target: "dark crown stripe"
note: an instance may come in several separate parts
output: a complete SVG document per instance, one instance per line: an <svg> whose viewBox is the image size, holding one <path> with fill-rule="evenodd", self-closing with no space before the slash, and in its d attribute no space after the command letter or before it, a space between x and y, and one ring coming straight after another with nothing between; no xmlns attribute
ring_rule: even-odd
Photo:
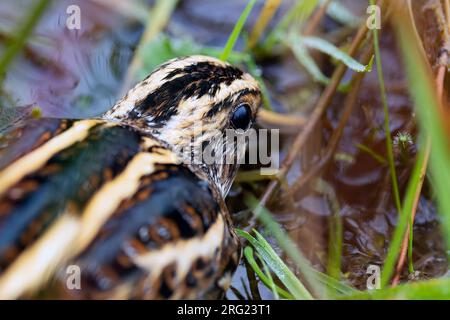
<svg viewBox="0 0 450 320"><path fill-rule="evenodd" d="M182 100L192 97L199 98L207 94L213 96L217 93L222 83L229 85L235 80L241 78L243 74L239 69L228 65L220 65L209 62L198 62L188 66L170 71L166 76L163 84L140 101L136 103L135 107L130 113L130 119L136 119L149 116L152 117L153 122L162 123L167 122L168 119L177 113L178 106Z"/></svg>

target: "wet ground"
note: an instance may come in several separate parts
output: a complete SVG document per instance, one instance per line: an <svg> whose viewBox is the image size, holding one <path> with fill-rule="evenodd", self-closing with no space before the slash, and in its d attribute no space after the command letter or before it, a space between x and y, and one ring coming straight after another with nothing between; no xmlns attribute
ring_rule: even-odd
<svg viewBox="0 0 450 320"><path fill-rule="evenodd" d="M120 95L122 84L135 48L143 31L141 24L110 9L95 4L91 1L56 1L47 11L23 54L13 65L7 75L1 102L5 105L17 107L32 104L39 106L47 117L92 117L108 109ZM343 243L342 272L348 282L358 288L365 288L367 268L369 264L382 265L397 218L391 191L388 167L363 150L361 145L386 158L382 109L376 73L372 72L365 77L355 106L333 158L320 177L331 185L336 195L343 224ZM292 196L291 201L280 201L288 193L283 189L269 207L276 219L290 235L317 269L324 271L327 259L329 219L333 212L329 198L308 185ZM182 41L192 44L223 47L244 5L242 1L185 0L180 2L166 29L175 44ZM264 56L257 61L268 89L273 108L278 112L302 115L307 117L323 87L314 83L290 53L285 50ZM416 148L414 119L405 81L394 38L389 28L383 28L381 44L390 115L392 137L408 134L412 137L407 150L396 150L396 162L401 190L405 189ZM448 266L430 189L426 182L421 198L414 228L414 268L421 272L421 277L434 277L447 273ZM338 124L346 95L341 93L335 96L331 105L304 152L296 162L287 179L290 184L306 173L321 155ZM263 231L248 214L242 200L244 190L259 196L265 190L266 182L234 185L228 200L229 206L238 227L245 229L256 227ZM251 270L242 262L234 277L232 285L235 289L227 293L227 298L271 298L271 293L257 282ZM18 0L0 2L0 39L4 41L15 25L30 7L31 1ZM66 9L71 3L81 6L82 30L68 30L65 26L67 16ZM327 16L315 34L329 36L343 27ZM357 16L363 16L365 11L361 1L343 1ZM284 156L293 138L293 134L283 134L280 155ZM286 0L271 24L278 22L291 4ZM247 24L252 26L262 5L258 2ZM333 65L325 61L321 66L326 75L333 73ZM244 48L240 41L237 50Z"/></svg>

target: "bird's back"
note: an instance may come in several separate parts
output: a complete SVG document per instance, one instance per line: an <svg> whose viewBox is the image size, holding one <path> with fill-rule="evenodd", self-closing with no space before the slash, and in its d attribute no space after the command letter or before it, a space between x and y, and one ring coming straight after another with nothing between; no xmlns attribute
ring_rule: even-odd
<svg viewBox="0 0 450 320"><path fill-rule="evenodd" d="M225 206L208 183L193 173L174 153L153 137L126 125L100 120L39 119L29 121L8 132L2 139L0 150L0 298L33 297L37 289L48 288L43 292L51 297L76 298L188 298L211 297L226 283L238 260L237 242L228 220ZM81 276L79 286L70 286L71 270L78 270Z"/></svg>

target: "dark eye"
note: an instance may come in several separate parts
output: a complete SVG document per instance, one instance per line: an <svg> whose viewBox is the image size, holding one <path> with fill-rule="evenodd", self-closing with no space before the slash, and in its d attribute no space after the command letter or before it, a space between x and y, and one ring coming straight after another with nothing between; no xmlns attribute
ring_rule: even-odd
<svg viewBox="0 0 450 320"><path fill-rule="evenodd" d="M247 130L249 128L252 117L251 110L250 106L247 104L242 104L235 109L231 117L231 123L234 128L237 129Z"/></svg>

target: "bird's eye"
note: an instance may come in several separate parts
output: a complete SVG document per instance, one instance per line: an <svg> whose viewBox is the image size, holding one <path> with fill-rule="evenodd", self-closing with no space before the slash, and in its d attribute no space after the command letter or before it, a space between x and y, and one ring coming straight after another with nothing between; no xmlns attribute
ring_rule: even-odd
<svg viewBox="0 0 450 320"><path fill-rule="evenodd" d="M252 116L251 109L249 105L247 104L242 104L236 108L233 113L231 117L231 122L232 126L236 129L247 130L249 127L251 122Z"/></svg>

